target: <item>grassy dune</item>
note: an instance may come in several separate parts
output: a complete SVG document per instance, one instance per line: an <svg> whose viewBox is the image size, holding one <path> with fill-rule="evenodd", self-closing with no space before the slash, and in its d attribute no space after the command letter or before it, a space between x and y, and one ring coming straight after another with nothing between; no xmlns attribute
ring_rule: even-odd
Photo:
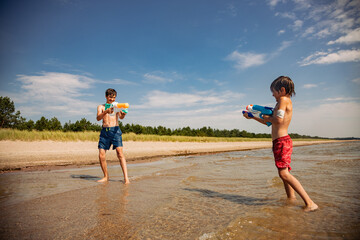
<svg viewBox="0 0 360 240"><path fill-rule="evenodd" d="M73 132L51 131L24 131L9 129L0 129L0 140L23 141L44 141L48 140L55 141L99 141L99 132L94 132L90 131L86 132ZM123 134L123 141L153 141L176 142L237 142L260 141L269 141L269 138L228 138L206 137L175 136L146 135L137 135L133 133L129 133L127 134ZM313 140L315 141L320 139L294 139L297 140Z"/></svg>

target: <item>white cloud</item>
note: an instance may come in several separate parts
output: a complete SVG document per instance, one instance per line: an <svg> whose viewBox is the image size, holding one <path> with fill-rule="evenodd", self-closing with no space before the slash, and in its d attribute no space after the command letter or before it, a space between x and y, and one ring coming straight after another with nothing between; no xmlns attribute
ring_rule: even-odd
<svg viewBox="0 0 360 240"><path fill-rule="evenodd" d="M227 82L216 80L213 81L215 85L219 86L223 86L227 84Z"/></svg>
<svg viewBox="0 0 360 240"><path fill-rule="evenodd" d="M167 72L159 71L155 71L153 72L144 74L143 76L144 78L144 83L157 84L162 84L174 82L176 80L184 78L176 72Z"/></svg>
<svg viewBox="0 0 360 240"><path fill-rule="evenodd" d="M63 115L83 115L89 112L96 107L96 104L89 101L80 100L80 98L87 95L83 93L88 89L92 88L96 80L82 75L77 75L65 73L49 72L42 72L38 75L18 75L17 80L22 83L20 93L18 97L13 100L21 105L20 110L26 115L31 116L40 112L44 115L48 114Z"/></svg>
<svg viewBox="0 0 360 240"><path fill-rule="evenodd" d="M285 1L283 0L269 0L267 1L268 5L272 6L270 7L275 7L278 3L283 2Z"/></svg>
<svg viewBox="0 0 360 240"><path fill-rule="evenodd" d="M293 29L295 30L299 30L301 27L302 29L302 27L304 23L302 20L295 20L292 26Z"/></svg>
<svg viewBox="0 0 360 240"><path fill-rule="evenodd" d="M235 63L234 67L240 70L241 70L265 64L267 62L278 55L292 44L292 41L283 41L278 49L272 53L268 54L261 54L249 52L241 53L236 50L227 56L225 60L236 62Z"/></svg>
<svg viewBox="0 0 360 240"><path fill-rule="evenodd" d="M351 81L357 84L360 84L360 78L355 78L357 79L354 79Z"/></svg>
<svg viewBox="0 0 360 240"><path fill-rule="evenodd" d="M280 52L291 46L292 42L293 41L283 41L281 44L281 45L277 51L278 52Z"/></svg>
<svg viewBox="0 0 360 240"><path fill-rule="evenodd" d="M328 64L344 62L356 62L360 61L360 49L354 49L352 50L340 50L337 52L317 52L305 58L303 61L299 62L301 66L305 66L315 64Z"/></svg>
<svg viewBox="0 0 360 240"><path fill-rule="evenodd" d="M278 12L274 14L276 15L274 16L278 16L280 17L289 19L293 20L296 20L296 17L295 13L291 12Z"/></svg>
<svg viewBox="0 0 360 240"><path fill-rule="evenodd" d="M324 28L326 29L323 29L315 34L313 35L315 36L319 38L319 39L324 38L333 34L330 30L329 28Z"/></svg>
<svg viewBox="0 0 360 240"><path fill-rule="evenodd" d="M258 54L249 52L243 53L241 53L236 50L226 57L226 60L234 61L235 63L235 68L240 69L244 69L252 67L261 65L265 63L266 63L266 54Z"/></svg>
<svg viewBox="0 0 360 240"><path fill-rule="evenodd" d="M303 87L303 88L308 89L315 88L319 86L316 84L305 84Z"/></svg>
<svg viewBox="0 0 360 240"><path fill-rule="evenodd" d="M350 44L360 42L360 28L358 28L350 32L346 35L341 37L334 41L330 41L329 40L328 45L337 44Z"/></svg>
<svg viewBox="0 0 360 240"><path fill-rule="evenodd" d="M309 0L293 0L296 5L296 9L299 10L306 10L312 7L310 2L312 1Z"/></svg>
<svg viewBox="0 0 360 240"><path fill-rule="evenodd" d="M284 1L288 10L286 13L278 12L274 15L276 16L289 19L294 23L289 25L289 28L299 33L298 36L303 37L318 38L320 39L338 35L339 34L346 34L354 30L354 28L358 26L360 18L358 13L360 6L360 1L356 0L337 0L339 1L322 2L310 0L295 0L291 1ZM269 4L272 8L280 3L280 1L270 1ZM295 6L291 5L295 2ZM338 41L344 40L342 39Z"/></svg>
<svg viewBox="0 0 360 240"><path fill-rule="evenodd" d="M162 125L166 125L166 127L175 128L186 126L190 126L194 128L206 126L210 126L222 129L227 128L235 128L238 121L243 118L241 114L241 108L238 103L245 95L241 93L237 93L230 91L217 91L213 90L205 91L196 91L189 93L180 92L180 93L165 92L156 90L150 92L143 97L141 105L132 105L132 110L131 115L127 116L127 120L138 124L155 126Z"/></svg>
<svg viewBox="0 0 360 240"><path fill-rule="evenodd" d="M190 107L196 107L196 108L204 106L215 106L226 102L231 101L242 98L245 95L237 93L234 93L230 91L220 92L206 91L202 92L188 93L172 93L156 90L155 90L148 93L143 99L143 105L132 106L136 109L144 109L155 108L168 109Z"/></svg>
<svg viewBox="0 0 360 240"><path fill-rule="evenodd" d="M153 74L148 73L144 74L145 81L148 83L164 83L173 82L173 80L171 79L160 76L155 75Z"/></svg>
<svg viewBox="0 0 360 240"><path fill-rule="evenodd" d="M121 85L139 85L138 83L126 80L115 78L117 79L114 79L110 81L98 81L96 82L108 84Z"/></svg>
<svg viewBox="0 0 360 240"><path fill-rule="evenodd" d="M315 28L313 27L308 27L304 32L302 35L302 37L306 37L313 34L315 32Z"/></svg>
<svg viewBox="0 0 360 240"><path fill-rule="evenodd" d="M79 90L82 89L86 89L90 88L95 81L94 79L84 76L65 73L47 72L41 72L40 75L33 76L23 75L18 75L17 80L23 83L22 88L26 90L28 94L32 94L34 98L44 99L55 96L64 96L62 95L71 96L77 96L81 94Z"/></svg>
<svg viewBox="0 0 360 240"><path fill-rule="evenodd" d="M359 119L360 113L360 103L353 101L342 101L338 102L331 102L318 105L313 104L309 107L300 108L294 105L294 112L290 128L290 132L296 132L296 133L314 136L333 137L360 137Z"/></svg>
<svg viewBox="0 0 360 240"><path fill-rule="evenodd" d="M278 35L281 35L285 33L287 31L283 30L279 30L278 33Z"/></svg>
<svg viewBox="0 0 360 240"><path fill-rule="evenodd" d="M327 102L331 102L336 101L336 102L345 101L352 101L359 100L360 98L346 97L337 97L333 98L327 98L323 101Z"/></svg>

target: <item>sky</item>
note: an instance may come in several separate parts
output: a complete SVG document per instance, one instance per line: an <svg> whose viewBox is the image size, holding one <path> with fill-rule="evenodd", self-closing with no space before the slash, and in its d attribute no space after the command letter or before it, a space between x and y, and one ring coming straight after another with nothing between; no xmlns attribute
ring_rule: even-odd
<svg viewBox="0 0 360 240"><path fill-rule="evenodd" d="M2 0L0 4L0 95L10 97L23 117L36 121L43 116L49 119L56 116L63 124L85 118L96 124L97 105L105 103L105 89L114 88L117 92L117 102L127 102L131 105L123 124L140 124L146 126L164 126L172 129L185 127L198 128L208 126L217 129L236 129L259 133L270 133L271 129L254 121L243 118L242 112L249 103L273 107L276 102L270 90L270 83L279 76L288 76L294 81L296 94L292 99L294 112L289 132L305 135L327 137L360 137L360 0L327 1L323 0L245 0L241 1L215 0L135 0L131 1L119 0L38 0L26 1Z"/></svg>

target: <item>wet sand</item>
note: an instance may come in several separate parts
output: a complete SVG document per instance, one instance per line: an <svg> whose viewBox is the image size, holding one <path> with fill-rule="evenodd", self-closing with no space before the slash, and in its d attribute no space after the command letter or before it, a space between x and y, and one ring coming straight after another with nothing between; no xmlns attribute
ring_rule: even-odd
<svg viewBox="0 0 360 240"><path fill-rule="evenodd" d="M320 209L312 213L305 213L301 208L305 205L298 196L297 202L287 203L283 185L277 174L270 148L254 150L220 153L208 155L172 156L149 162L137 163L131 161L128 165L131 184L125 186L119 163L109 167L110 179L108 183L102 184L95 182L103 175L98 165L43 171L14 171L0 174L0 239L200 239L319 239L359 239L360 233L360 185L360 142L342 142L309 146L295 147L293 153L292 172L300 181L313 200L319 205Z"/></svg>
<svg viewBox="0 0 360 240"><path fill-rule="evenodd" d="M19 170L26 170L57 169L66 166L71 167L98 164L98 155L97 142L66 142L44 141L25 142L21 141L0 141L0 171ZM203 154L257 149L270 148L272 143L270 139L269 141L233 142L214 142L210 143L194 142L133 142L135 141L124 142L124 151L127 162L143 160L148 161L167 156ZM294 146L300 146L332 142L334 141L294 141ZM118 162L115 151L110 150L107 154L107 160L110 164Z"/></svg>

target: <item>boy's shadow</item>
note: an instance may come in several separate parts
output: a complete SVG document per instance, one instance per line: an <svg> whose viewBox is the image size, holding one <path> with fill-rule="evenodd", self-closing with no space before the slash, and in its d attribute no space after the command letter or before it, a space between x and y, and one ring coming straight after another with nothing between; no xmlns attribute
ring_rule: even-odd
<svg viewBox="0 0 360 240"><path fill-rule="evenodd" d="M184 190L195 192L198 192L202 194L202 196L210 198L219 198L233 202L239 204L254 206L259 205L266 205L269 200L251 197L241 196L242 195L229 194L225 194L206 189L198 189L184 188Z"/></svg>
<svg viewBox="0 0 360 240"><path fill-rule="evenodd" d="M71 176L71 178L80 179L91 181L96 181L102 179L102 178L96 176L88 175L77 175L73 174L69 176ZM124 182L121 180L114 180L110 179L110 180L107 181L109 182Z"/></svg>
<svg viewBox="0 0 360 240"><path fill-rule="evenodd" d="M85 175L77 175L73 174L72 173L71 178L74 178L87 180L94 181L102 179L98 177L97 176Z"/></svg>

